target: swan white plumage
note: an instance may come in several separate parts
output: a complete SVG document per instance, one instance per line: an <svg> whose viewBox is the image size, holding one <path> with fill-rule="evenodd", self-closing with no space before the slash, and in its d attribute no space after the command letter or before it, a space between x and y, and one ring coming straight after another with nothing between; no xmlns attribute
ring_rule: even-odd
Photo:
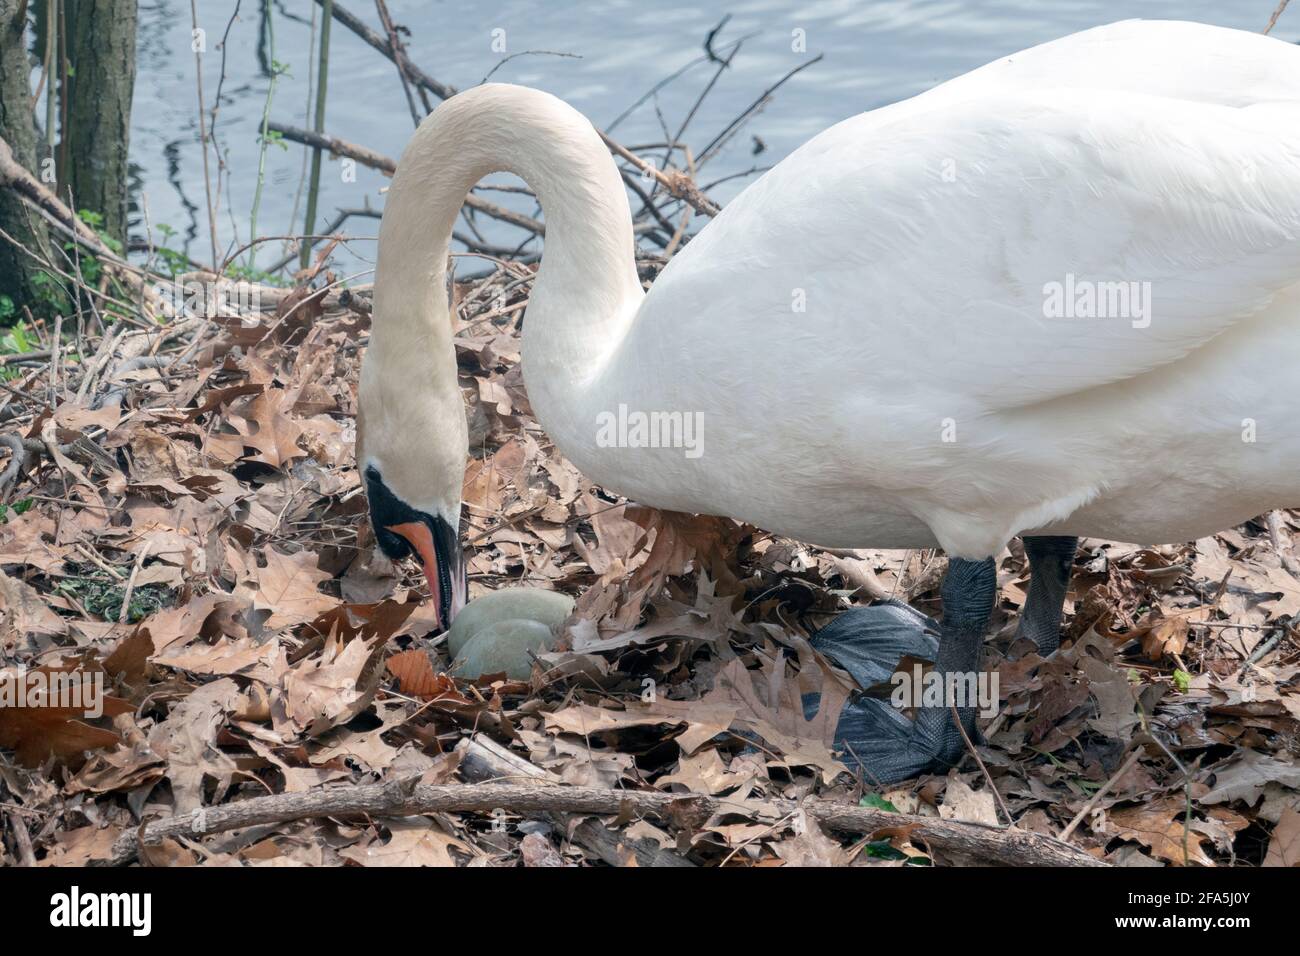
<svg viewBox="0 0 1300 956"><path fill-rule="evenodd" d="M675 257L646 294L636 278L627 194L606 148L585 117L547 93L505 85L480 86L449 99L422 123L398 163L381 226L372 338L361 375L358 450L381 543L392 556L407 553L407 542L384 529L399 526L422 555L444 618L463 600L455 539L467 442L443 281L452 225L468 188L489 172L510 170L532 186L546 214L545 251L527 311L521 350L525 383L537 417L559 449L592 480L649 506L741 518L771 531L826 547L938 547L973 564L999 552L1013 535L1091 536L1150 544L1190 540L1237 524L1271 508L1300 505L1300 431L1292 376L1300 363L1300 50L1274 38L1191 23L1130 21L1086 31L1009 56L911 99L843 121L808 142L740 194ZM597 422L620 408L701 415L702 455L676 448L602 447ZM1094 314L1066 318L1051 300L1095 290Z"/></svg>

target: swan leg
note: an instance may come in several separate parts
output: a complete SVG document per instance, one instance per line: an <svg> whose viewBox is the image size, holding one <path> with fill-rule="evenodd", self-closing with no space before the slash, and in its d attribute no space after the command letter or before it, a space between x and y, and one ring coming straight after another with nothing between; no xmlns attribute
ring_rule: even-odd
<svg viewBox="0 0 1300 956"><path fill-rule="evenodd" d="M1046 656L1056 651L1060 642L1060 627L1063 615L1063 607L1079 538L1063 536L1025 536L1022 541L1031 572L1029 590L1017 630L1017 638L1027 638L1034 641L1041 655Z"/></svg>
<svg viewBox="0 0 1300 956"><path fill-rule="evenodd" d="M974 689L980 670L980 659L984 638L996 595L996 565L992 557L979 561L952 558L941 589L944 610L941 636L934 671L943 677L945 688L960 687ZM951 701L946 701L940 706L919 708L914 735L918 749L931 755L933 764L946 767L956 763L966 750L962 735L953 720ZM975 718L978 708L972 695L966 694L965 705L957 708L962 728L973 741L977 736Z"/></svg>
<svg viewBox="0 0 1300 956"><path fill-rule="evenodd" d="M944 619L942 624L897 601L846 611L812 637L811 644L846 670L864 689L889 681L902 655L935 662L932 672L943 675L945 686L950 686L949 677L966 688L978 674L980 651L996 591L996 570L992 558L981 561L952 560L942 588ZM835 738L849 766L860 765L870 782L883 786L943 768L958 761L966 748L947 704L921 709L913 722L888 700L862 695L851 700L840 713ZM977 740L974 705L958 709L963 727L972 740ZM815 713L815 701L807 702Z"/></svg>

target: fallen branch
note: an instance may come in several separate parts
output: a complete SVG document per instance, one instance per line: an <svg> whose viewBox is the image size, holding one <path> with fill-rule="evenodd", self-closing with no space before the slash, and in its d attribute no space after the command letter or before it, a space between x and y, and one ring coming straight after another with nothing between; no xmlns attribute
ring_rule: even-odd
<svg viewBox="0 0 1300 956"><path fill-rule="evenodd" d="M319 133L270 120L267 127L270 131L278 133L287 139L318 149L326 150L333 154L353 159L365 166L378 170L388 176L392 176L396 169L396 161L384 155L354 143L323 133Z"/></svg>
<svg viewBox="0 0 1300 956"><path fill-rule="evenodd" d="M386 7L384 0L376 0L376 9L388 39L389 51L393 54L390 58L396 66L414 125L418 127L424 115L429 112L427 98L424 98L424 112L417 106L411 88L413 81L410 70L410 64L397 30ZM325 8L332 13L332 0Z"/></svg>
<svg viewBox="0 0 1300 956"><path fill-rule="evenodd" d="M351 816L398 817L441 812L506 810L522 814L559 812L595 815L636 814L679 820L683 814L699 820L715 814L740 815L772 822L803 813L828 827L849 833L870 834L884 829L908 831L913 837L938 849L985 862L1017 866L1106 866L1083 850L1048 836L1021 830L894 813L871 808L816 801L798 802L783 800L734 802L705 796L591 788L500 785L496 784L421 786L413 778L386 783L324 789L254 798L164 819L124 833L114 844L107 865L125 865L135 857L141 844L152 845L169 838L201 836L249 826L318 817Z"/></svg>
<svg viewBox="0 0 1300 956"><path fill-rule="evenodd" d="M89 226L15 159L8 143L0 136L0 187L11 189L34 208L45 218L99 258L103 265L135 292L139 293L152 303L158 298L139 270L127 263L111 250ZM129 316L123 316L133 321L141 321Z"/></svg>
<svg viewBox="0 0 1300 956"><path fill-rule="evenodd" d="M651 841L633 841L597 820L587 819L576 823L571 815L552 813L547 815L556 828L569 836L573 842L588 849L609 865L623 865L629 853L634 854L639 865L645 867L693 867L692 863L684 858L661 848ZM463 739L455 749L462 756L459 769L462 776L472 783L506 782L540 786L561 786L562 782L556 775L535 765L481 734L475 737Z"/></svg>
<svg viewBox="0 0 1300 956"><path fill-rule="evenodd" d="M392 62L398 69L404 81L408 78L418 86L445 100L459 92L456 88L433 79L412 63L403 50L370 28L335 1L332 5L333 18L342 24ZM645 162L601 132L601 136L611 150L648 172L652 170L655 177L673 196L686 202L702 214L712 217L720 211L720 207L701 192L689 178L680 173L666 175ZM795 69L763 94L763 99L797 72L821 59L821 55ZM291 139L286 128L273 123L270 128ZM732 124L738 123L756 107L752 107ZM351 155L337 150L332 150L341 155ZM315 1L324 8L324 0ZM364 162L359 156L351 156L359 161Z"/></svg>
<svg viewBox="0 0 1300 956"><path fill-rule="evenodd" d="M445 100L456 94L458 90L454 87L440 82L429 76L404 57L404 63L399 63L398 57L389 41L373 30L339 3L332 4L332 17L400 68L404 66L408 76L419 86ZM324 0L315 0L323 9L325 5Z"/></svg>
<svg viewBox="0 0 1300 956"><path fill-rule="evenodd" d="M45 349L7 355L0 355L0 367L10 364L27 363L41 361L51 359L53 352L49 349Z"/></svg>

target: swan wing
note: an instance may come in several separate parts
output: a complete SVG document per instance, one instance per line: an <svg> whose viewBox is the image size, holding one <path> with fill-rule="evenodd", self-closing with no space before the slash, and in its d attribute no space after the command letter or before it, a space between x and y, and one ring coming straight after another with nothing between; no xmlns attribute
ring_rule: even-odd
<svg viewBox="0 0 1300 956"><path fill-rule="evenodd" d="M1065 87L1016 93L995 88L973 98L924 97L840 123L808 143L734 200L671 264L646 298L635 333L659 337L676 330L699 374L723 381L738 338L777 347L771 360L865 397L936 391L955 413L1007 410L1131 379L1178 361L1266 308L1280 291L1300 281L1300 104L1279 101L1232 106L1134 92ZM705 302L710 319L693 321Z"/></svg>

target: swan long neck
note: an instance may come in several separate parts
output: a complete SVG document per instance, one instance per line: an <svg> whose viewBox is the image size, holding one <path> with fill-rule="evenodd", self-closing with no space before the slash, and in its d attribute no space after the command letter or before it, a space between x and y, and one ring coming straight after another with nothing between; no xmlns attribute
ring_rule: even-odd
<svg viewBox="0 0 1300 956"><path fill-rule="evenodd" d="M576 110L549 94L521 87L493 83L467 90L446 101L422 123L402 155L387 198L380 234L370 350L387 377L430 384L447 402L457 383L445 284L446 266L453 227L468 190L488 173L514 172L531 187L543 208L546 226L544 253L526 313L523 352L524 373L530 399L539 420L562 448L560 432L576 426L582 389L596 377L623 336L643 294L636 274L631 219L626 195L615 164L591 124Z"/></svg>

